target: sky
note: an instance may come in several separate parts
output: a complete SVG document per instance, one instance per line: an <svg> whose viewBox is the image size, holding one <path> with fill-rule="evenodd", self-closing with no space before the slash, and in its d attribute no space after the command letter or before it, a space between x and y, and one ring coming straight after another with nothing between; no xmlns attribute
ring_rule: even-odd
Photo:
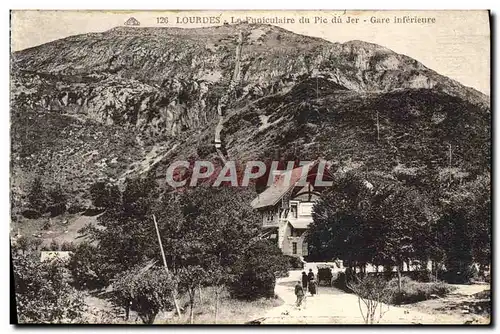
<svg viewBox="0 0 500 334"><path fill-rule="evenodd" d="M144 26L182 27L187 28L214 25L209 23L176 23L191 17L217 17L230 22L232 17L243 19L248 16L253 18L272 17L293 18L295 23L275 24L296 33L323 38L329 41L342 43L351 40L360 40L378 44L413 58L439 73L454 79L467 86L472 87L486 94L490 95L490 34L488 11L300 11L108 11L30 11L11 11L11 50L16 51L35 46L72 35L93 32L102 32L117 26L122 26L128 18L134 17ZM433 18L435 23L411 23L401 24L393 23L395 17L405 17ZM309 18L310 23L298 23L302 17ZM349 22L358 19L358 23L347 23L349 17ZM340 18L342 23L331 22ZM168 23L160 18L168 18ZM370 23L376 18L377 23ZM388 19L389 23L381 22Z"/></svg>

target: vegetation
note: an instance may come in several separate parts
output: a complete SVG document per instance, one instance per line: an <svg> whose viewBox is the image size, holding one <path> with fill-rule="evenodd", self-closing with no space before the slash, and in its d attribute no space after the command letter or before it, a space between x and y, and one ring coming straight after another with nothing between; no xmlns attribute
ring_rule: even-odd
<svg viewBox="0 0 500 334"><path fill-rule="evenodd" d="M415 261L421 264L419 270L425 269L428 259L438 264L434 268L444 268L458 279L457 275L466 276L473 261L486 266L489 262L489 254L491 233L489 195L483 188L489 184L489 180L482 177L464 186L449 188L447 205L442 204L443 198L434 198L398 181L382 179L351 173L339 177L334 183L334 187L323 195L320 201L315 205L313 216L314 222L307 237L310 248L309 258L319 260L338 258L346 261L351 273L358 266L363 273L367 262L391 268L396 265L398 276L398 288L401 293L401 273L404 262L408 266ZM366 178L371 179L371 183L367 183ZM471 277L467 277L461 281L466 281Z"/></svg>
<svg viewBox="0 0 500 334"><path fill-rule="evenodd" d="M412 280L407 277L403 277L401 284L401 291L399 291L397 280L394 279L388 282L389 295L391 296L389 303L397 305L404 304L408 304L439 297L443 297L455 289L445 282L431 282L425 283Z"/></svg>
<svg viewBox="0 0 500 334"><path fill-rule="evenodd" d="M99 218L99 226L87 226L81 231L91 243L78 246L70 263L76 281L81 288L83 283L103 286L112 283L114 277L118 277L149 260L163 263L153 217L156 219L164 250L166 263L176 281L178 293L189 295L190 321L194 320L194 304L202 286L212 286L215 290L215 306L219 305L220 294L227 286L235 298L247 298L274 297L274 287L277 276L288 270L288 263L277 246L257 237L260 232L260 221L249 204L253 195L250 191L228 187L214 188L201 186L181 192L161 192L155 181L149 178L127 180L124 191L119 194L114 191L101 191L114 188L110 185L100 184L91 188L100 203L106 203L105 211ZM149 322L157 309L144 318Z"/></svg>
<svg viewBox="0 0 500 334"><path fill-rule="evenodd" d="M118 305L126 307L128 319L128 309L131 305L136 310L139 316L145 324L153 324L155 319L159 312L169 310L173 308L173 303L172 294L176 288L175 279L162 268L154 268L142 271L136 267L124 273L121 273L118 278L114 281L113 286L114 298Z"/></svg>
<svg viewBox="0 0 500 334"><path fill-rule="evenodd" d="M57 261L51 262L40 262L38 258L32 253L22 254L15 251L12 254L14 273L15 294L18 320L21 323L35 323L39 324L80 322L82 313L85 307L81 297L69 284L63 265Z"/></svg>
<svg viewBox="0 0 500 334"><path fill-rule="evenodd" d="M358 303L361 314L365 323L368 324L373 324L379 322L384 313L384 307L383 303L388 303L391 301L392 291L389 289L387 281L380 277L368 276L361 278L357 278L349 283L348 284L349 289L355 293L358 297ZM364 304L365 309L364 311L361 302ZM376 314L378 309L378 315Z"/></svg>

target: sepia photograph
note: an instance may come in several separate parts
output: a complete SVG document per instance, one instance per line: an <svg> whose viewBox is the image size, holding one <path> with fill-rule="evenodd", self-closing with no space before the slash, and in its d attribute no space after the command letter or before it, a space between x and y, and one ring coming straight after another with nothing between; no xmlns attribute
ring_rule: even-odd
<svg viewBox="0 0 500 334"><path fill-rule="evenodd" d="M488 325L492 323L491 277L492 265L492 148L490 11L486 10L303 10L226 10L170 11L148 10L10 10L10 239L11 307L15 324L214 325Z"/></svg>

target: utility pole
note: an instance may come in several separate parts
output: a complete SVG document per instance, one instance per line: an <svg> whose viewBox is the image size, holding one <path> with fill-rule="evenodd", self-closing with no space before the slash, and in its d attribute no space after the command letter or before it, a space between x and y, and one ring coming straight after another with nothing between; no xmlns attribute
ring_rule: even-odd
<svg viewBox="0 0 500 334"><path fill-rule="evenodd" d="M153 219L160 247L162 257L165 270L168 275L169 271L162 243L158 226L155 215L153 213ZM176 292L172 290L172 296L176 310L176 313L180 319L181 315L179 307L175 293Z"/></svg>

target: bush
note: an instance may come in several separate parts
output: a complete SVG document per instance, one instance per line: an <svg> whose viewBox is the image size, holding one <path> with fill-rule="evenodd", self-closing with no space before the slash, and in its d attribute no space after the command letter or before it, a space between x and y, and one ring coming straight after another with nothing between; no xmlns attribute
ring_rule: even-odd
<svg viewBox="0 0 500 334"><path fill-rule="evenodd" d="M141 270L139 266L124 273L119 274L113 284L114 301L119 305L127 307L131 304L143 321L144 323L151 324L153 323L158 313L163 310L167 311L173 309L172 293L176 288L176 284L171 275L166 273L165 268L152 268L148 270Z"/></svg>
<svg viewBox="0 0 500 334"><path fill-rule="evenodd" d="M60 323L81 322L81 316L84 309L84 303L83 298L66 282L63 266L57 261L49 263L45 262L41 263L33 254L21 255L13 253L13 264L15 291L18 321L21 323Z"/></svg>
<svg viewBox="0 0 500 334"><path fill-rule="evenodd" d="M336 276L333 282L334 287L346 292L350 293L352 292L348 286L348 283L354 279L355 278L354 276L349 274L349 267L348 269L347 267L345 272L340 272L336 273Z"/></svg>
<svg viewBox="0 0 500 334"><path fill-rule="evenodd" d="M232 295L237 298L244 299L253 300L257 299L261 297L268 298L273 298L275 294L274 293L274 289L276 281L275 275L269 271L257 272L253 270L249 270L242 273L238 279L232 286Z"/></svg>
<svg viewBox="0 0 500 334"><path fill-rule="evenodd" d="M58 251L60 250L60 246L58 242L57 241L53 239L50 244L49 247L51 251Z"/></svg>
<svg viewBox="0 0 500 334"><path fill-rule="evenodd" d="M303 269L304 267L304 263L297 257L288 255L284 255L288 260L290 269Z"/></svg>
<svg viewBox="0 0 500 334"><path fill-rule="evenodd" d="M22 216L29 219L37 219L41 217L42 215L43 214L34 209L26 209L21 212Z"/></svg>
<svg viewBox="0 0 500 334"><path fill-rule="evenodd" d="M29 207L33 212L37 212L42 213L46 212L47 204L48 199L47 198L46 190L40 177L36 177L33 181L28 192L27 196Z"/></svg>
<svg viewBox="0 0 500 334"><path fill-rule="evenodd" d="M66 241L61 244L61 251L73 251L77 248L76 247L73 242L68 242Z"/></svg>
<svg viewBox="0 0 500 334"><path fill-rule="evenodd" d="M366 308L364 311L361 307L361 302L359 308L362 316L366 324L372 324L380 320L385 312L383 312L381 303L386 303L390 302L393 292L388 283L384 278L371 275L367 275L361 278L357 278L347 283L350 290L358 296L358 302L362 301ZM377 316L377 310L379 311Z"/></svg>
<svg viewBox="0 0 500 334"><path fill-rule="evenodd" d="M445 271L440 273L439 278L449 283L456 284L466 284L470 283L473 279L477 279L479 276L479 272L475 266L469 265L462 270L456 269Z"/></svg>
<svg viewBox="0 0 500 334"><path fill-rule="evenodd" d="M107 266L101 257L98 248L88 243L82 243L77 246L72 254L68 265L73 277L73 284L80 289L95 289L104 287L109 283L111 274L107 274L106 270Z"/></svg>
<svg viewBox="0 0 500 334"><path fill-rule="evenodd" d="M274 297L274 289L277 275L287 271L289 263L287 258L283 255L281 251L274 243L267 240L260 240L252 244L235 266L235 273L236 279L230 286L230 291L232 296L241 299L254 300L261 297L270 298Z"/></svg>
<svg viewBox="0 0 500 334"><path fill-rule="evenodd" d="M401 305L402 304L408 304L423 301L432 298L431 295L444 296L453 290L453 287L443 282L425 283L414 281L407 277L402 277L401 285L402 289L400 293L398 289L397 279L392 279L389 283L390 289L394 292L391 304Z"/></svg>
<svg viewBox="0 0 500 334"><path fill-rule="evenodd" d="M60 215L66 212L66 204L64 203L59 203L55 204L48 206L47 211L50 212L50 216L53 217L59 216Z"/></svg>

